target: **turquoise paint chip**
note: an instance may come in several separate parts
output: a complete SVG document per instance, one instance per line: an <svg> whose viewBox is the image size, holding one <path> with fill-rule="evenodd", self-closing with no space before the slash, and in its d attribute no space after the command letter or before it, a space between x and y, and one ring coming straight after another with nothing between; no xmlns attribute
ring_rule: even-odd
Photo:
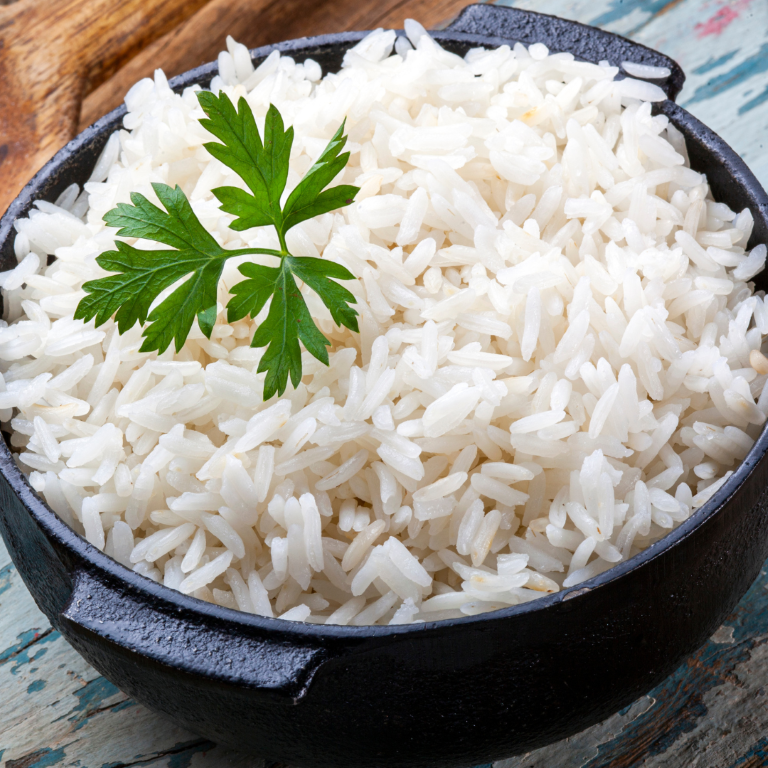
<svg viewBox="0 0 768 768"><path fill-rule="evenodd" d="M11 563L0 569L0 595L10 588L11 584L11 577L15 569L12 563ZM3 755L0 752L0 757Z"/></svg>
<svg viewBox="0 0 768 768"><path fill-rule="evenodd" d="M43 680L36 680L31 683L27 688L27 693L31 694L32 693L42 690L46 687L46 682Z"/></svg>
<svg viewBox="0 0 768 768"><path fill-rule="evenodd" d="M45 748L40 750L26 755L19 758L18 763L26 768L50 768L61 763L66 756L63 748L53 750Z"/></svg>
<svg viewBox="0 0 768 768"><path fill-rule="evenodd" d="M758 96L751 99L740 107L737 114L742 115L760 105L768 100L768 85Z"/></svg>
<svg viewBox="0 0 768 768"><path fill-rule="evenodd" d="M768 71L768 43L764 43L757 52L736 65L731 69L714 77L704 84L698 87L692 96L683 103L684 106L714 98L743 83L754 76Z"/></svg>
<svg viewBox="0 0 768 768"><path fill-rule="evenodd" d="M708 61L693 70L693 73L698 74L704 74L728 62L738 51L736 49L716 58L710 57Z"/></svg>

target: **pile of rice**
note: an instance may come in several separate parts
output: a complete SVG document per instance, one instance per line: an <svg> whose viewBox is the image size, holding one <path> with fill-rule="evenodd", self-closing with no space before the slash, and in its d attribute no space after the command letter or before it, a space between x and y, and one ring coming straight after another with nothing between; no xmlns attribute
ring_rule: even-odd
<svg viewBox="0 0 768 768"><path fill-rule="evenodd" d="M287 191L294 187L345 117L352 160L337 181L361 186L355 205L301 224L287 235L292 253L334 260L352 271L361 333L338 328L314 292L304 291L312 315L333 345L328 368L304 352L302 385L264 404L258 364L264 350L248 347L261 316L228 325L224 309L243 259L228 261L219 289L220 313L210 341L195 326L181 352L139 354L140 326L121 336L111 321L100 328L72 319L84 281L105 276L94 260L115 238L101 217L135 190L154 199L151 181L181 185L203 223L226 248L279 247L272 227L234 233L210 189L243 182L207 153L195 87L176 96L160 71L128 92L125 130L114 133L83 192L73 185L54 204L39 201L28 219L16 221L18 267L1 275L5 313L0 334L0 417L29 481L61 518L107 554L148 578L221 606L290 620L337 624L396 624L472 615L534 599L590 578L656 542L709 499L748 452L768 413L768 361L759 350L768 327L768 304L749 281L765 266L766 246L745 250L754 218L712 200L705 176L689 169L683 137L650 103L665 98L658 86L619 74L617 67L580 62L539 44L470 51L465 58L446 52L415 22L406 23L407 38L376 30L346 54L342 71L323 77L318 64L272 53L255 71L246 49L230 40L210 88L247 99L260 121L272 101L296 132ZM629 63L624 70L640 77L662 77L665 72Z"/></svg>

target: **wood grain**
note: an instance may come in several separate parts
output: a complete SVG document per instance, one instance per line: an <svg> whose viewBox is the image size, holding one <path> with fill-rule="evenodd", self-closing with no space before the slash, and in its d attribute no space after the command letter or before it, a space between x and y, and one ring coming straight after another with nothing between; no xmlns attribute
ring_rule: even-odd
<svg viewBox="0 0 768 768"><path fill-rule="evenodd" d="M12 5L0 7L0 166L4 182L0 190L0 212L4 210L28 179L76 132L82 98L114 73L135 53L175 26L204 4L205 0L90 0L23 0Z"/></svg>
<svg viewBox="0 0 768 768"><path fill-rule="evenodd" d="M230 752L179 729L126 698L84 662L49 625L35 605L0 542L0 768L99 768L103 766L157 768L284 768ZM768 571L763 572L733 614L705 645L659 687L609 719L567 740L526 755L497 763L493 768L765 768L768 764ZM682 64L689 78L679 101L722 134L756 171L763 184L768 187L768 162L763 127L768 121L768 2L761 0L501 0L506 3L573 18L624 34L673 56ZM359 1L359 9L346 0L316 3L320 7L336 5L355 16L349 23L308 29L303 19L280 17L280 8L268 10L268 2L213 1L205 9L210 29L198 25L198 39L181 29L154 46L154 51L127 65L143 76L160 63L171 74L214 58L228 32L252 46L300 35L383 24L401 26L403 17L414 16L429 25L438 25L460 10L461 3L446 2L438 13L423 10L437 5L426 2ZM117 104L133 78L125 67L105 88ZM323 13L286 0L294 15L311 14L316 21ZM254 28L255 18L277 24L284 18L286 27ZM213 9L224 12L216 27ZM240 9L230 17L226 8Z"/></svg>
<svg viewBox="0 0 768 768"><path fill-rule="evenodd" d="M170 77L214 59L224 49L227 34L251 48L294 38L351 30L373 29L380 26L401 28L406 17L418 18L426 27L434 27L449 20L468 4L468 0L381 0L375 3L350 0L213 0L189 20L151 45L127 64L116 76L96 90L84 101L80 119L80 130L120 104L127 89L141 78L150 76L159 67Z"/></svg>

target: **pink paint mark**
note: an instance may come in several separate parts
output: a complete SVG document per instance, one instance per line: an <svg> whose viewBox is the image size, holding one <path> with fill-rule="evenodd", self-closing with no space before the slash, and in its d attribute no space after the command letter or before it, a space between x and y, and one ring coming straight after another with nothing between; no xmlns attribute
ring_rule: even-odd
<svg viewBox="0 0 768 768"><path fill-rule="evenodd" d="M696 24L694 28L698 38L701 39L709 35L720 35L733 21L739 17L741 11L746 9L750 4L752 0L737 0L737 2L731 4L720 8L716 13L705 22Z"/></svg>

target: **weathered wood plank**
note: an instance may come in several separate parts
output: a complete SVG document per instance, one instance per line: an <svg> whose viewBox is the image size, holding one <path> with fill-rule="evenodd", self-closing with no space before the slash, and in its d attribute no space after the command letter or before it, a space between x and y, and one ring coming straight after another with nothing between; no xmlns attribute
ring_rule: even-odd
<svg viewBox="0 0 768 768"><path fill-rule="evenodd" d="M286 768L232 753L173 726L128 699L87 665L49 625L33 602L0 543L0 727L0 767L5 768L42 768L46 766L117 767L140 765L152 768ZM497 763L493 768L662 768L757 768L768 763L768 579L765 570L735 612L702 649L664 683L620 713L570 739L526 755ZM768 2L762 0L569 0L502 0L503 4L525 7L598 25L657 48L680 61L689 78L679 102L722 135L739 151L764 183L768 185L768 152L763 152L763 127L768 121ZM402 16L411 15L410 5L402 5Z"/></svg>
<svg viewBox="0 0 768 768"><path fill-rule="evenodd" d="M129 699L88 665L51 626L35 604L0 542L0 722L0 766L7 768L42 768L46 766L81 766L88 768L140 765L155 768L180 768L193 765L226 766L233 768L262 768L264 761L234 754L168 723Z"/></svg>

